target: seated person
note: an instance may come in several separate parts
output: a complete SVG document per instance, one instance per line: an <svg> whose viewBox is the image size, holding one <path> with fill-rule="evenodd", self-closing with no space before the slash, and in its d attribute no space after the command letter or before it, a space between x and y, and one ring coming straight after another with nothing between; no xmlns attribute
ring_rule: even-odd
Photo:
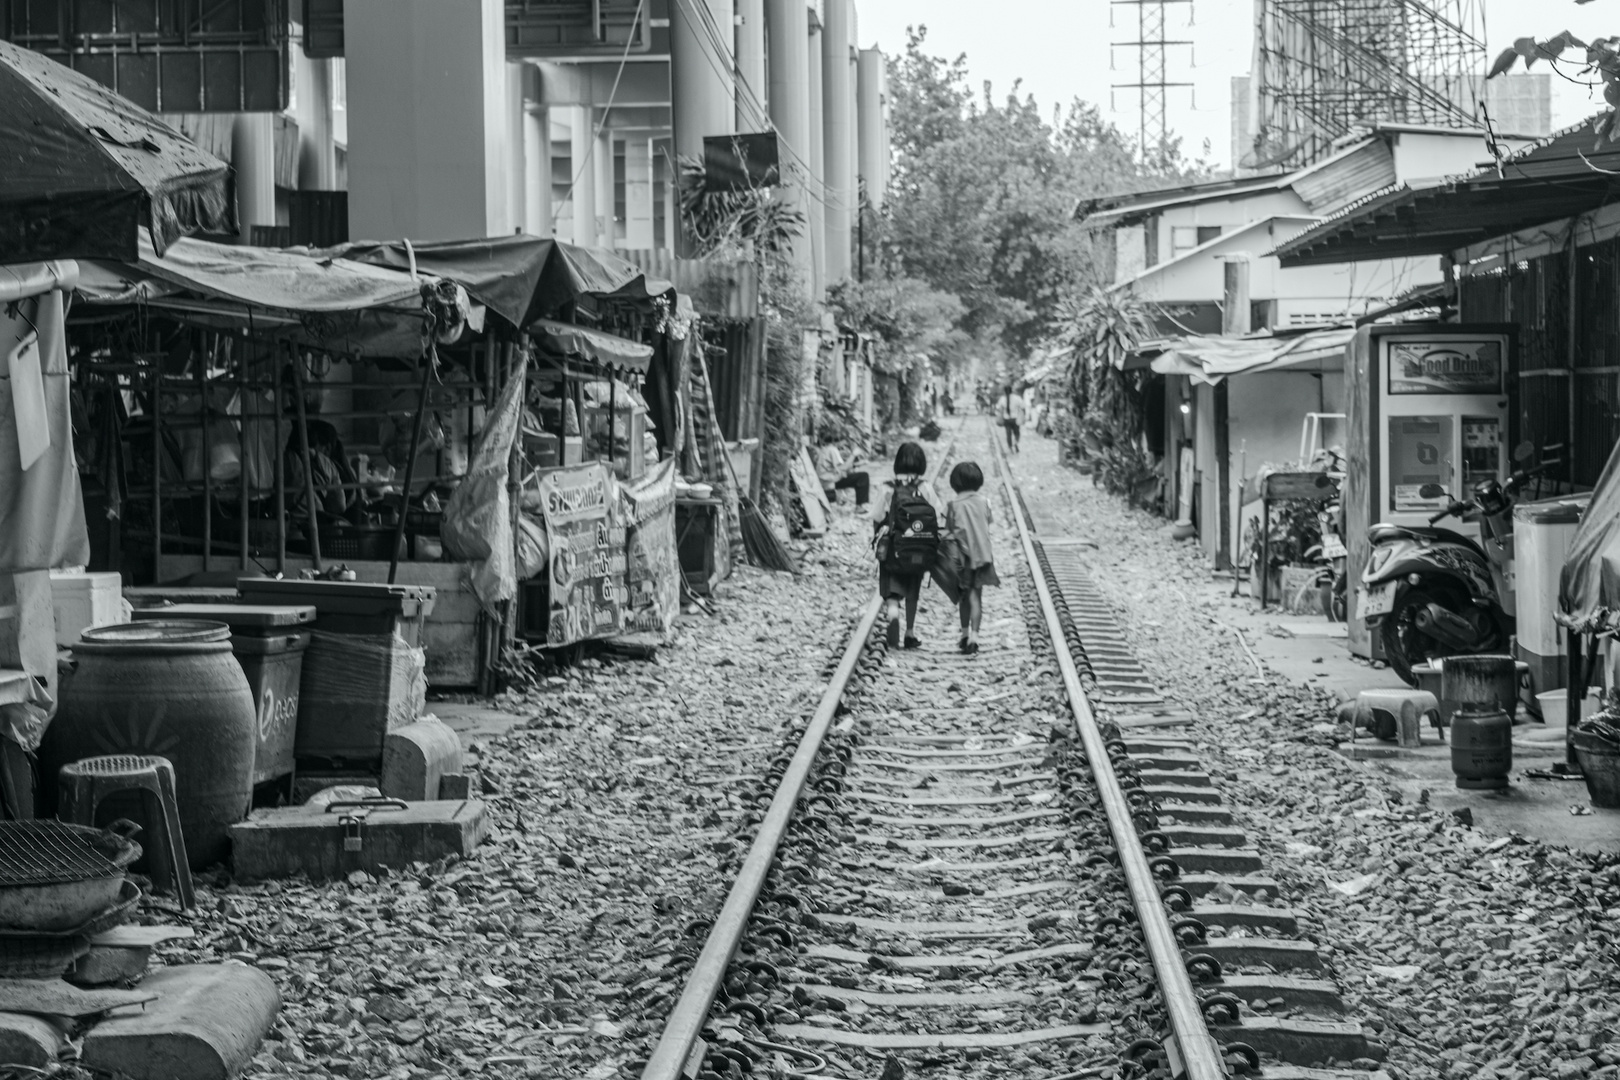
<svg viewBox="0 0 1620 1080"><path fill-rule="evenodd" d="M853 489L857 507L868 505L870 493L870 477L866 471L850 471L849 466L835 441L827 441L819 447L815 456L815 465L818 476L829 503L836 503L838 490Z"/></svg>

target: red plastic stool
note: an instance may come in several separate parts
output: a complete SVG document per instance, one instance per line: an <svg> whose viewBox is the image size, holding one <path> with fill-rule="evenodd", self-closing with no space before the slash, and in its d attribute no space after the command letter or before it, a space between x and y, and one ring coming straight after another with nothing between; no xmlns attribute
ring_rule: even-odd
<svg viewBox="0 0 1620 1080"><path fill-rule="evenodd" d="M195 908L195 895L179 819L173 765L168 759L157 756L111 755L84 759L62 767L59 772L60 820L93 827L97 809L106 797L126 791L140 791L148 809L148 819L161 834L146 846L151 863L151 879L156 890L176 889L182 909Z"/></svg>

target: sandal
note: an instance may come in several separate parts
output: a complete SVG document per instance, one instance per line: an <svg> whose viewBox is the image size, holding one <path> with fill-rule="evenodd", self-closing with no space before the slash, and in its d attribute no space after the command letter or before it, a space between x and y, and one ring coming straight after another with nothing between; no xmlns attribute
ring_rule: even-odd
<svg viewBox="0 0 1620 1080"><path fill-rule="evenodd" d="M921 643L919 638L912 634L907 634L904 639L904 648L908 650L915 650L920 648Z"/></svg>
<svg viewBox="0 0 1620 1080"><path fill-rule="evenodd" d="M979 644L975 641L969 641L965 643L963 650L965 654L972 655L978 653L979 649Z"/></svg>

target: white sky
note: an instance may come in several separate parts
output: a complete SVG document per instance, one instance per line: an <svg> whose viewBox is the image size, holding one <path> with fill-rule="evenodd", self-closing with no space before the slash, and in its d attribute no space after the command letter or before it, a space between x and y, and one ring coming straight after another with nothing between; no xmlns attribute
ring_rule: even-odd
<svg viewBox="0 0 1620 1080"><path fill-rule="evenodd" d="M1110 92L1111 83L1134 81L1135 51L1110 49L1110 41L1127 37L1123 22L1136 16L1133 8L1118 8L1120 29L1110 28L1110 0L901 0L857 0L861 44L901 52L907 25L926 24L929 52L950 57L965 52L974 87L988 78L998 99L1021 77L1024 92L1034 94L1044 110L1078 96L1099 105L1113 121L1130 134L1138 127L1135 91ZM1192 26L1187 26L1187 3L1171 4L1167 18L1170 38L1192 39L1193 48L1172 48L1169 67L1187 72L1168 76L1175 81L1194 81L1195 87L1170 91L1168 124L1182 136L1185 151L1196 156L1207 139L1210 159L1221 166L1230 164L1229 79L1250 70L1254 0L1192 0ZM1581 38L1620 34L1620 5L1606 2L1578 5L1572 0L1470 0L1484 7L1487 46L1491 57L1519 36L1547 37L1567 28ZM1576 122L1600 108L1600 98L1555 76L1553 129ZM1111 52L1120 70L1110 70Z"/></svg>

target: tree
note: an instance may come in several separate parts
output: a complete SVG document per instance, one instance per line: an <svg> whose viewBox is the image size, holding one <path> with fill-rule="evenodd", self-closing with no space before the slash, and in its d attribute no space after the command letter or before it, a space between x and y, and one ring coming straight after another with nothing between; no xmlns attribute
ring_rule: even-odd
<svg viewBox="0 0 1620 1080"><path fill-rule="evenodd" d="M1507 74L1521 59L1527 72L1538 60L1545 60L1556 69L1569 51L1584 52L1584 62L1573 79L1577 81L1595 76L1602 82L1604 99L1610 109L1594 121L1594 133L1599 143L1606 137L1610 141L1620 141L1620 117L1614 110L1620 103L1620 36L1598 38L1589 43L1581 41L1567 30L1539 42L1533 37L1521 37L1499 55L1488 72L1487 79ZM1576 0L1578 4L1591 0Z"/></svg>

